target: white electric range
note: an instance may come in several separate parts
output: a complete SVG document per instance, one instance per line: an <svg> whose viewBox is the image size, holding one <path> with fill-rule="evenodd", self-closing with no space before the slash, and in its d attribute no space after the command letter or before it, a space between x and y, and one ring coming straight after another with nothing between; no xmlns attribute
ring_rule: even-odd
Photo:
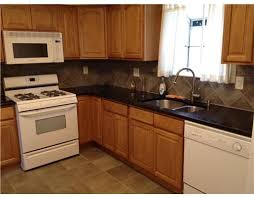
<svg viewBox="0 0 254 198"><path fill-rule="evenodd" d="M16 103L16 112L21 158L21 166L23 170L27 170L46 164L74 155L79 154L78 132L77 113L77 109L76 105L77 101L76 95L59 89L57 74L50 74L48 75L22 76L18 77L10 77L4 78L4 85L5 95Z"/></svg>

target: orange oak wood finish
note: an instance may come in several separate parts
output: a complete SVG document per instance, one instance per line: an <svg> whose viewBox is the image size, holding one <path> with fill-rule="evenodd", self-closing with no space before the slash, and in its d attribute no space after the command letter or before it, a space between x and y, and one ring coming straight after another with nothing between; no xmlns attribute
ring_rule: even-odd
<svg viewBox="0 0 254 198"><path fill-rule="evenodd" d="M130 161L148 171L153 173L154 171L154 130L153 126L134 120L130 119L129 128L129 155Z"/></svg>
<svg viewBox="0 0 254 198"><path fill-rule="evenodd" d="M107 111L108 111L118 114L125 116L127 116L128 112L128 107L125 105L114 102L112 102L107 100L103 100L103 108Z"/></svg>
<svg viewBox="0 0 254 198"><path fill-rule="evenodd" d="M91 115L91 97L89 96L79 96L78 99L77 111L78 115L78 119L79 137L79 142L80 144L84 144L90 141L91 139L92 132L91 131L92 123L93 121Z"/></svg>
<svg viewBox="0 0 254 198"><path fill-rule="evenodd" d="M1 30L0 37L0 62L3 62L4 60L4 53L3 40L2 29L3 31L2 20L2 9L0 6L0 32Z"/></svg>
<svg viewBox="0 0 254 198"><path fill-rule="evenodd" d="M1 108L1 114L0 129L1 127L0 134L1 143L0 147L1 151L0 150L1 156L1 162L0 167L5 166L16 163L20 162L18 137L16 125L15 115L13 107L4 107L6 108Z"/></svg>
<svg viewBox="0 0 254 198"><path fill-rule="evenodd" d="M154 114L154 126L161 129L175 133L179 135L183 136L184 128L184 122L181 120L174 118L157 114Z"/></svg>
<svg viewBox="0 0 254 198"><path fill-rule="evenodd" d="M32 28L32 24L30 6L28 5L3 5L2 8L3 25L3 29L25 30L33 29Z"/></svg>
<svg viewBox="0 0 254 198"><path fill-rule="evenodd" d="M227 5L225 6L224 29L223 43L222 62L225 63L254 64L254 61L254 22L254 5Z"/></svg>
<svg viewBox="0 0 254 198"><path fill-rule="evenodd" d="M45 31L57 31L57 18L58 12L59 7L51 5L52 6L46 5L32 5L31 7L32 25L32 26L34 30Z"/></svg>
<svg viewBox="0 0 254 198"><path fill-rule="evenodd" d="M98 143L98 144L102 144L102 116L103 112L102 107L102 103L101 98L93 97L91 97L91 112L90 116L92 120L91 125L92 140Z"/></svg>
<svg viewBox="0 0 254 198"><path fill-rule="evenodd" d="M126 5L124 8L124 25L125 29L124 34L124 58L142 59L144 55L144 36L143 38L144 30L144 5Z"/></svg>
<svg viewBox="0 0 254 198"><path fill-rule="evenodd" d="M106 7L104 6L82 6L78 7L78 20L79 30L80 50L80 54L81 58L106 58L107 56L106 43Z"/></svg>
<svg viewBox="0 0 254 198"><path fill-rule="evenodd" d="M171 185L173 186L180 191L181 191L182 187L182 181L183 159L183 138L179 136L169 132L158 129L155 129L155 175L167 182Z"/></svg>
<svg viewBox="0 0 254 198"><path fill-rule="evenodd" d="M103 115L103 130L102 128L103 134L103 146L104 146L108 149L112 151L116 150L115 149L115 130L114 117L114 113L110 112L104 110Z"/></svg>
<svg viewBox="0 0 254 198"><path fill-rule="evenodd" d="M79 42L78 25L77 12L77 8L73 6L61 6L59 11L58 18L58 31L62 32L63 38L64 58L67 59L74 58L78 58L80 57L79 50Z"/></svg>
<svg viewBox="0 0 254 198"><path fill-rule="evenodd" d="M112 5L108 7L107 12L107 19L108 41L108 57L111 58L123 58L124 54L123 53L123 40L124 28L123 21L124 7L121 5Z"/></svg>
<svg viewBox="0 0 254 198"><path fill-rule="evenodd" d="M154 117L153 113L151 112L150 112L136 108L132 107L130 107L129 113L129 117L135 120L136 120L149 124L153 125Z"/></svg>

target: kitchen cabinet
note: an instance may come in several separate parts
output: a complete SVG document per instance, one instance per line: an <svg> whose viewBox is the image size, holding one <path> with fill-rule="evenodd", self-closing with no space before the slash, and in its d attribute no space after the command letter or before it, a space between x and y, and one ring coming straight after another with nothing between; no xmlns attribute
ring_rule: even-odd
<svg viewBox="0 0 254 198"><path fill-rule="evenodd" d="M91 112L91 97L89 96L82 96L78 97L78 106L77 104L78 120L79 138L79 143L82 144L89 142L91 139L91 128L93 120L92 121Z"/></svg>
<svg viewBox="0 0 254 198"><path fill-rule="evenodd" d="M107 12L107 19L108 41L108 57L111 58L123 58L123 49L124 51L123 40L124 28L123 21L124 7L121 5L112 5L108 7Z"/></svg>
<svg viewBox="0 0 254 198"><path fill-rule="evenodd" d="M2 7L2 11L3 29L25 30L29 30L32 29L32 23L31 14L30 5L3 5ZM39 20L43 21L42 18Z"/></svg>
<svg viewBox="0 0 254 198"><path fill-rule="evenodd" d="M62 32L63 39L64 57L66 59L80 58L79 57L79 42L77 18L77 8L73 6L61 6L59 10L58 19L58 31Z"/></svg>
<svg viewBox="0 0 254 198"><path fill-rule="evenodd" d="M14 109L13 107L7 107L5 108L1 108L1 118L0 125L1 129L0 131L1 147L0 145L1 152L0 150L1 156L1 166L6 166L12 164L17 163L20 161L19 148L18 137L16 123Z"/></svg>
<svg viewBox="0 0 254 198"><path fill-rule="evenodd" d="M124 45L124 59L136 59L148 61L154 60L158 60L159 42L160 29L161 19L161 5L124 5L124 14L123 18L124 30L123 38L124 42L123 47Z"/></svg>
<svg viewBox="0 0 254 198"><path fill-rule="evenodd" d="M78 23L79 29L80 51L80 56L81 58L92 59L103 59L107 58L106 45L106 7L104 6L81 6L79 7L78 8Z"/></svg>
<svg viewBox="0 0 254 198"><path fill-rule="evenodd" d="M154 130L153 126L150 125L142 122L131 119L129 124L129 153L130 161L144 169L148 171L153 173L154 169Z"/></svg>
<svg viewBox="0 0 254 198"><path fill-rule="evenodd" d="M59 10L59 7L52 5L31 5L32 26L32 27L34 30L45 31L57 31L57 18Z"/></svg>
<svg viewBox="0 0 254 198"><path fill-rule="evenodd" d="M227 63L250 64L254 63L254 5L250 5L245 4L245 5L225 5L224 28L223 42L222 61L223 63Z"/></svg>
<svg viewBox="0 0 254 198"><path fill-rule="evenodd" d="M2 9L0 6L0 32L1 30L0 37L0 62L3 62L4 60L4 50L3 41L2 28L3 30L2 23Z"/></svg>
<svg viewBox="0 0 254 198"><path fill-rule="evenodd" d="M183 160L183 138L180 136L170 132L158 129L155 128L155 175L165 181L169 184L180 190L182 189L182 180Z"/></svg>
<svg viewBox="0 0 254 198"><path fill-rule="evenodd" d="M125 158L128 158L128 124L127 111L127 107L128 106L117 103L105 100L103 102L103 107L104 111L103 116L103 145L110 150L113 151L121 156Z"/></svg>
<svg viewBox="0 0 254 198"><path fill-rule="evenodd" d="M91 131L92 135L91 136L92 140L98 143L98 144L102 144L102 109L102 103L101 98L93 97L91 97L91 101L90 106L91 104L91 112L90 116L92 121L91 124Z"/></svg>

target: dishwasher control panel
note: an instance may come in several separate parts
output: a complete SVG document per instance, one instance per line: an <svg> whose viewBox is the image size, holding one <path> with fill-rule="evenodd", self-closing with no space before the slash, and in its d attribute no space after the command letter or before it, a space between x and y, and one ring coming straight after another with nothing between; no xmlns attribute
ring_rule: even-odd
<svg viewBox="0 0 254 198"><path fill-rule="evenodd" d="M220 149L226 151L239 155L243 157L248 158L250 157L251 139L243 136L235 135L229 132L198 124L190 122L185 122L185 126L184 137L204 144Z"/></svg>

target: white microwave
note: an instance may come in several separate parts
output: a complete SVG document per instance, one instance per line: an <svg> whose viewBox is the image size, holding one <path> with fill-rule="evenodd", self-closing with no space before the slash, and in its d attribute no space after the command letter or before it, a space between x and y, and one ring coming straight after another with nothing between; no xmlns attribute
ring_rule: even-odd
<svg viewBox="0 0 254 198"><path fill-rule="evenodd" d="M58 32L42 32L20 31L3 31L3 35L5 55L6 64L18 64L41 63L45 63L64 62L63 48L62 37L62 33Z"/></svg>

